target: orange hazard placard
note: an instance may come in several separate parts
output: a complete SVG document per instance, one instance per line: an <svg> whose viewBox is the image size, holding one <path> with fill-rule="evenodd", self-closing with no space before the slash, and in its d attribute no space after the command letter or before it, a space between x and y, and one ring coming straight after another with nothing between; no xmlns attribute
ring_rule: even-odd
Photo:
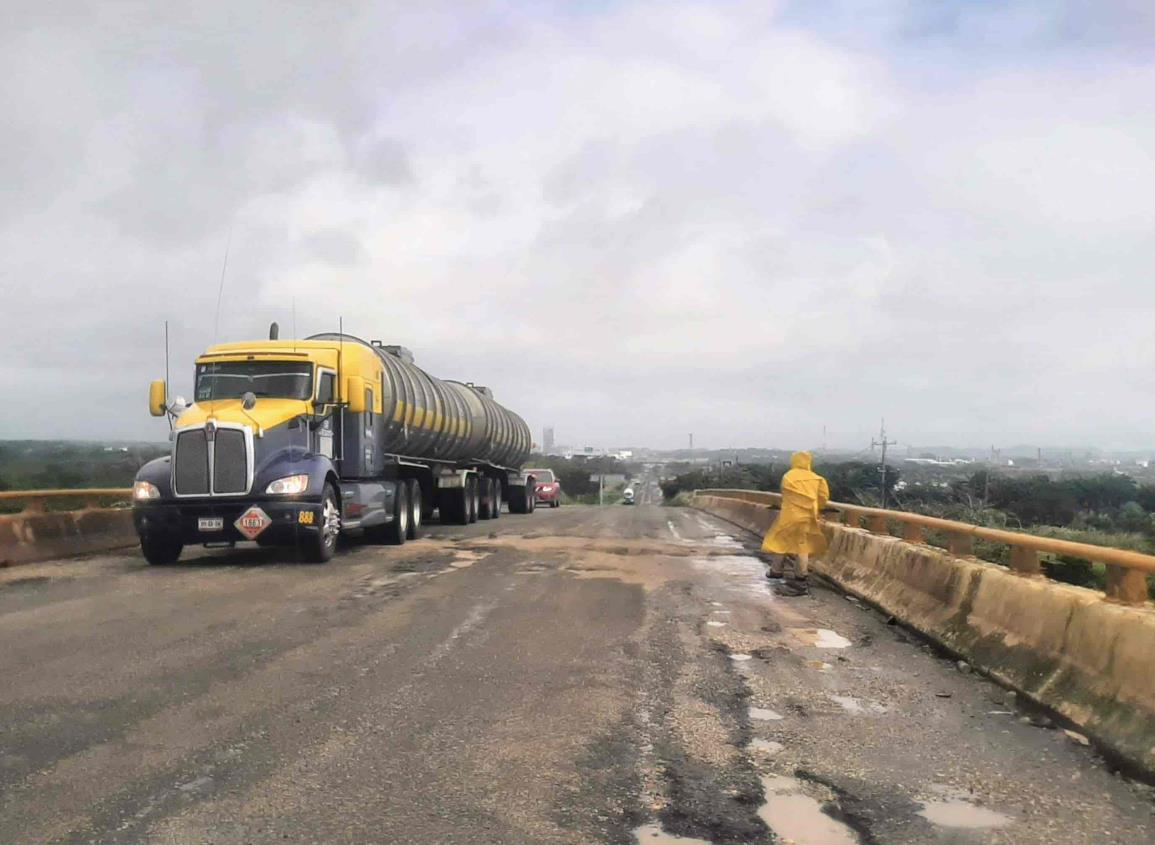
<svg viewBox="0 0 1155 845"><path fill-rule="evenodd" d="M254 539L268 527L272 522L271 518L259 507L253 506L246 511L235 521L234 525L240 533L250 540Z"/></svg>

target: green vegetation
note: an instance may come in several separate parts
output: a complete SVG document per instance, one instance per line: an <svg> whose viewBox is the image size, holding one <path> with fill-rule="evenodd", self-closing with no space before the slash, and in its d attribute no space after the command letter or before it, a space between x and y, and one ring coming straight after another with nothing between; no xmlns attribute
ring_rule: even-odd
<svg viewBox="0 0 1155 845"><path fill-rule="evenodd" d="M1055 479L1045 474L1002 475L986 470L944 477L913 470L908 482L898 467L887 468L887 498L890 507L963 522L1065 539L1073 541L1155 554L1155 484L1141 484L1129 476L1117 473L1077 475ZM681 465L682 472L661 484L666 501L677 501L685 492L709 487L777 491L787 464L746 465L708 470ZM876 507L881 503L881 474L876 463L852 462L816 463L815 470L828 479L833 500ZM1105 581L1105 566L1058 554L1043 561L1045 571L1056 580L1103 589ZM974 551L979 558L1006 565L1008 556L1006 545L978 540ZM928 531L925 538L929 544L946 547L946 537ZM1155 578L1149 578L1149 592L1155 598Z"/></svg>
<svg viewBox="0 0 1155 845"><path fill-rule="evenodd" d="M107 444L64 441L0 441L0 490L102 488L120 488L131 487L136 472L146 461L169 453L169 444Z"/></svg>

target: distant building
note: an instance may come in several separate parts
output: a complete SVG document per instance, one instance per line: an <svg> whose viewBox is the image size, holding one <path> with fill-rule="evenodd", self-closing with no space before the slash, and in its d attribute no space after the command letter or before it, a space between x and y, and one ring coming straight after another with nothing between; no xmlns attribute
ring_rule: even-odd
<svg viewBox="0 0 1155 845"><path fill-rule="evenodd" d="M555 447L555 439L554 428L551 426L546 426L543 431L543 450L545 454L552 454Z"/></svg>

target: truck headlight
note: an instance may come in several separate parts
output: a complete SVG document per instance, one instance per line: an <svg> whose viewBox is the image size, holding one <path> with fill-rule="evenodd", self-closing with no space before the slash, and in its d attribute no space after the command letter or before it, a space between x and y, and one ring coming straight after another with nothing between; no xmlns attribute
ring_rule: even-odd
<svg viewBox="0 0 1155 845"><path fill-rule="evenodd" d="M133 499L138 501L156 499L160 498L160 492L157 486L149 482L139 480L134 482L133 495Z"/></svg>
<svg viewBox="0 0 1155 845"><path fill-rule="evenodd" d="M310 476L307 474L299 474L278 479L270 483L264 492L269 495L294 495L303 493L308 489Z"/></svg>

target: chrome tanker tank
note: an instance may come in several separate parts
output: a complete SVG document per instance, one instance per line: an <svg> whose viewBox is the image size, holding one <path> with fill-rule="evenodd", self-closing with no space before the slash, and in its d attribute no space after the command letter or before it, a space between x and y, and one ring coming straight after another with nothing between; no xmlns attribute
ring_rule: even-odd
<svg viewBox="0 0 1155 845"><path fill-rule="evenodd" d="M520 416L496 402L487 388L455 381L444 381L431 376L415 365L412 353L402 347L383 345L376 341L368 343L358 338L327 333L311 336L308 340L328 340L360 344L374 349L383 366L381 389L384 436L381 441L385 453L427 460L488 463L507 468L519 468L529 455L532 445L530 429Z"/></svg>

